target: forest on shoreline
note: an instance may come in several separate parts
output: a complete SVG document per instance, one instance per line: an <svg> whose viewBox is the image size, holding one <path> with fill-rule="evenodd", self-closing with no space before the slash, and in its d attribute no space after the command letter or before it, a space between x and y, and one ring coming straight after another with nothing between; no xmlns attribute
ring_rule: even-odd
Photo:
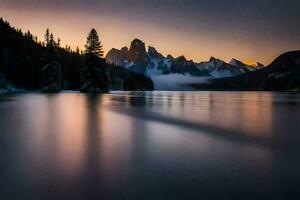
<svg viewBox="0 0 300 200"><path fill-rule="evenodd" d="M4 89L10 87L28 90L40 90L43 92L59 92L62 90L79 90L85 93L105 93L111 90L154 90L153 81L147 76L135 73L121 67L107 63L103 56L103 48L96 29L91 30L88 36L84 51L80 51L78 47L74 52L68 45L61 47L61 41L59 37L57 40L48 28L45 33L44 41L40 41L28 31L24 33L21 29L17 29L13 27L1 17L0 22L0 88Z"/></svg>

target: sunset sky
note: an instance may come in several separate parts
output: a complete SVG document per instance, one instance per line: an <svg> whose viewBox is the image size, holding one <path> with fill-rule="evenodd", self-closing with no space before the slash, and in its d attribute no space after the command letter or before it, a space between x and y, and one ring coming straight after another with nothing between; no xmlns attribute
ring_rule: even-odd
<svg viewBox="0 0 300 200"><path fill-rule="evenodd" d="M13 25L25 31L29 30L41 39L47 27L51 29L55 36L59 36L64 44L69 44L73 49L77 46L83 48L87 34L93 26L97 29L103 42L105 53L113 47L118 48L129 45L134 38L142 39L148 45L156 47L158 51L165 55L170 54L174 56L184 55L188 58L197 61L207 60L212 56L229 61L232 57L245 61L258 61L268 65L276 56L286 51L300 49L300 0L253 0L249 1L231 0L0 0L0 17L3 17Z"/></svg>

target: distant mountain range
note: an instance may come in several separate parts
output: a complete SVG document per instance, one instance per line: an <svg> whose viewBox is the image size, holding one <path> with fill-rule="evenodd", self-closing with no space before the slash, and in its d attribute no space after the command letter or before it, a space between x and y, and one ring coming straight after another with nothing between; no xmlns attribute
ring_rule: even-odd
<svg viewBox="0 0 300 200"><path fill-rule="evenodd" d="M197 63L182 56L175 58L171 55L165 56L160 53L153 47L149 46L147 51L143 41L136 39L131 42L130 48L124 47L119 50L115 49L110 50L106 57L107 62L113 64L123 67L134 72L149 76L153 79L154 83L156 89L171 89L175 90L184 88L198 90L259 90L282 91L300 91L300 51L294 51L285 53L274 60L269 66L265 66L259 63L248 65L236 59L232 59L229 63L213 57L208 61Z"/></svg>
<svg viewBox="0 0 300 200"><path fill-rule="evenodd" d="M187 60L184 56L173 58L173 56L169 55L165 57L160 53L153 47L149 46L146 51L145 43L138 39L134 39L131 43L130 47L124 47L120 49L111 49L106 56L107 63L118 65L128 69L137 73L147 75L151 77L161 75L178 74L191 76L198 77L208 77L215 78L230 77L239 75L254 71L260 69L265 66L257 62L255 65L248 65L238 60L234 59L229 63L227 63L219 59L213 57L207 62L196 63L191 60Z"/></svg>
<svg viewBox="0 0 300 200"><path fill-rule="evenodd" d="M202 90L252 90L285 91L300 91L300 51L291 51L283 54L277 58L268 66L262 69L257 70L249 73L236 76L232 77L216 79L212 79L204 83L197 83L192 85L195 89Z"/></svg>

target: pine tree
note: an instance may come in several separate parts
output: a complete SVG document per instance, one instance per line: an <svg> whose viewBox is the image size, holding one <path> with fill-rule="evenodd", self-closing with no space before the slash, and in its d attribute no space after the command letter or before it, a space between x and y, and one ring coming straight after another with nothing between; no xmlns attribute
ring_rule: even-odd
<svg viewBox="0 0 300 200"><path fill-rule="evenodd" d="M81 90L82 92L93 93L104 93L108 92L108 80L105 60L102 58L103 54L102 46L98 34L95 29L92 29L87 38L84 62L81 71L81 77L82 85Z"/></svg>
<svg viewBox="0 0 300 200"><path fill-rule="evenodd" d="M61 40L58 36L57 43L57 47L59 47L60 49L61 44Z"/></svg>
<svg viewBox="0 0 300 200"><path fill-rule="evenodd" d="M33 40L33 37L29 30L25 33L25 35L26 37L32 40Z"/></svg>
<svg viewBox="0 0 300 200"><path fill-rule="evenodd" d="M79 54L80 54L80 51L78 45L76 48L76 53Z"/></svg>
<svg viewBox="0 0 300 200"><path fill-rule="evenodd" d="M48 47L53 48L56 46L55 40L54 39L54 35L51 33L49 38Z"/></svg>
<svg viewBox="0 0 300 200"><path fill-rule="evenodd" d="M48 27L44 36L45 42L48 46L50 39L50 31Z"/></svg>
<svg viewBox="0 0 300 200"><path fill-rule="evenodd" d="M93 28L90 32L87 39L87 42L85 46L86 50L85 53L88 54L94 54L96 56L103 57L104 52L103 51L103 47L99 38L97 31Z"/></svg>

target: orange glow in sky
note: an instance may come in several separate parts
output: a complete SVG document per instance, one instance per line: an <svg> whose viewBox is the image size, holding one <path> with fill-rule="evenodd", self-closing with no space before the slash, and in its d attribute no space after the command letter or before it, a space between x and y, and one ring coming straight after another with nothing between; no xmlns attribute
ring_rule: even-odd
<svg viewBox="0 0 300 200"><path fill-rule="evenodd" d="M29 30L41 40L47 27L49 27L56 37L60 36L62 45L69 44L73 50L78 46L82 50L86 40L87 34L92 27L96 28L100 36L106 53L112 48L120 48L124 46L129 46L131 41L136 38L143 40L148 45L153 46L160 52L165 55L172 54L174 57L182 55L195 61L203 61L207 60L212 56L222 59L228 62L233 58L249 62L257 61L267 65L276 57L283 52L296 49L300 46L297 44L287 44L283 41L267 41L263 38L252 38L247 36L242 32L232 30L231 34L221 34L216 31L204 28L199 31L189 31L185 26L179 27L171 23L163 26L159 21L138 19L128 15L113 14L110 10L90 12L76 8L60 9L42 9L31 7L16 6L0 2L0 16L9 21L12 25L25 31Z"/></svg>

